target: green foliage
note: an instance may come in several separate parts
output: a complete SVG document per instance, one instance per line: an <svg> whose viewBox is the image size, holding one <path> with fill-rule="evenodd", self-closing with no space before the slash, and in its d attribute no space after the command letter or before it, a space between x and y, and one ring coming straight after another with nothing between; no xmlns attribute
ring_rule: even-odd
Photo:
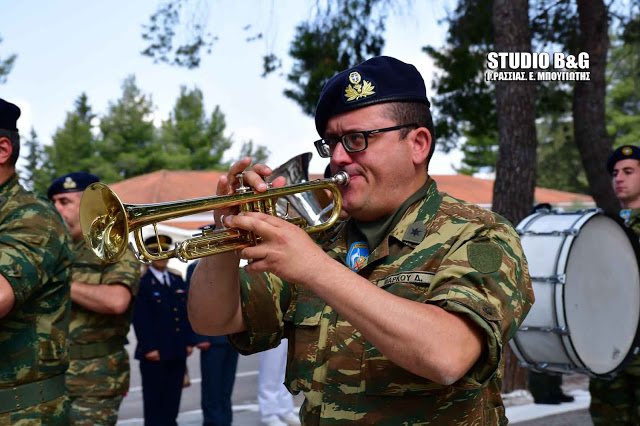
<svg viewBox="0 0 640 426"><path fill-rule="evenodd" d="M51 170L60 175L75 171L91 172L95 158L96 141L92 131L92 126L91 122L95 117L88 102L87 94L82 93L75 101L73 111L68 113L63 126L57 129L53 137L53 145L45 147L45 150Z"/></svg>
<svg viewBox="0 0 640 426"><path fill-rule="evenodd" d="M306 114L313 116L321 91L325 84L335 73L353 66L372 56L379 55L384 45L384 35L386 15L383 7L387 2L383 0L330 0L326 8L314 20L302 23L296 27L296 32L288 54L294 59L294 64L286 79L295 86L284 91L284 95L298 103ZM265 75L269 70L266 65L273 65L274 60L271 54L269 62L265 59Z"/></svg>
<svg viewBox="0 0 640 426"><path fill-rule="evenodd" d="M211 53L212 44L218 39L209 33L205 33L206 23L202 21L209 15L197 7L208 7L206 3L191 3L187 0L170 0L160 5L156 12L151 15L149 24L143 26L142 39L149 43L141 53L152 58L156 62L165 63L190 69L198 67L200 62L200 52L204 49L207 53ZM185 40L181 45L176 40L176 31L181 33L179 39Z"/></svg>
<svg viewBox="0 0 640 426"><path fill-rule="evenodd" d="M611 49L608 67L607 114L607 131L613 142L614 148L627 144L638 145L640 140L640 83L638 83L640 76L640 40L623 43L617 42L615 46Z"/></svg>
<svg viewBox="0 0 640 426"><path fill-rule="evenodd" d="M21 179L22 183L26 188L35 192L40 195L45 196L48 187L55 176L50 164L47 159L43 146L40 143L36 131L32 127L29 137L21 143L26 154L25 158L27 163L21 173Z"/></svg>
<svg viewBox="0 0 640 426"><path fill-rule="evenodd" d="M241 148L240 153L236 161L238 161L246 157L250 157L253 164L259 163L264 164L266 163L270 154L269 150L264 146L260 145L254 146L253 141L249 140L243 144Z"/></svg>
<svg viewBox="0 0 640 426"><path fill-rule="evenodd" d="M150 96L143 94L137 86L134 76L129 76L123 81L121 98L114 103L110 103L107 114L101 119L100 126L102 137L96 144L97 157L99 161L94 168L94 173L98 174L106 182L113 182L153 171L161 168L162 164L154 154L158 151L159 145L156 139L152 115L154 107Z"/></svg>
<svg viewBox="0 0 640 426"><path fill-rule="evenodd" d="M5 59L0 58L0 84L6 83L7 76L11 71L13 67L15 60L17 56L14 54L9 56ZM2 39L0 36L0 44L2 43Z"/></svg>
<svg viewBox="0 0 640 426"><path fill-rule="evenodd" d="M161 130L161 148L162 161L168 169L202 170L218 169L225 166L221 160L225 152L232 144L231 138L224 136L226 128L225 116L217 105L208 120L205 115L202 90L196 88L190 91L183 86L169 119L163 122Z"/></svg>

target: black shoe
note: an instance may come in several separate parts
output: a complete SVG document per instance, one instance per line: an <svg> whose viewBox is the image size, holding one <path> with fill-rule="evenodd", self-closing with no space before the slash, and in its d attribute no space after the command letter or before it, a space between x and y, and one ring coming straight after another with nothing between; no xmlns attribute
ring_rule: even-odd
<svg viewBox="0 0 640 426"><path fill-rule="evenodd" d="M555 405L559 405L562 401L556 396L544 396L546 397L534 398L534 403L537 404Z"/></svg>
<svg viewBox="0 0 640 426"><path fill-rule="evenodd" d="M575 398L573 396L567 395L563 393L560 393L553 396L553 398L557 399L563 403L574 402Z"/></svg>

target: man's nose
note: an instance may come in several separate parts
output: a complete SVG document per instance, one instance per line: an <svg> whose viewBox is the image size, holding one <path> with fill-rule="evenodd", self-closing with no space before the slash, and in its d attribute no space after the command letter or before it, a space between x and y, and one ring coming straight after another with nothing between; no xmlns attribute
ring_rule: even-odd
<svg viewBox="0 0 640 426"><path fill-rule="evenodd" d="M343 142L341 141L335 145L334 150L332 154L332 162L335 164L343 164L351 162L351 158L349 154L344 147Z"/></svg>

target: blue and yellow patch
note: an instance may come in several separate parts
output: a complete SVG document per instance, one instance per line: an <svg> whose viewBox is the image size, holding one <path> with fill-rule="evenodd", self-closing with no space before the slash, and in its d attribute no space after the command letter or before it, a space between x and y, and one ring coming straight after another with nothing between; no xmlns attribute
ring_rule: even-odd
<svg viewBox="0 0 640 426"><path fill-rule="evenodd" d="M354 271L359 270L364 264L370 253L369 248L367 242L358 241L360 242L354 242L349 249L347 256L347 266Z"/></svg>

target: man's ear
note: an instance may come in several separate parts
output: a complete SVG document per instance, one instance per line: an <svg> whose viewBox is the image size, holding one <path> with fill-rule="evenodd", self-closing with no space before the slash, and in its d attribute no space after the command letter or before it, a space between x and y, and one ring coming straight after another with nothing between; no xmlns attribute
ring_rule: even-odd
<svg viewBox="0 0 640 426"><path fill-rule="evenodd" d="M431 133L424 127L420 127L413 131L413 160L414 164L421 164L425 163L428 157L432 143Z"/></svg>
<svg viewBox="0 0 640 426"><path fill-rule="evenodd" d="M0 165L8 164L9 160L11 157L13 152L13 148L11 142L8 138L4 137L0 137Z"/></svg>

